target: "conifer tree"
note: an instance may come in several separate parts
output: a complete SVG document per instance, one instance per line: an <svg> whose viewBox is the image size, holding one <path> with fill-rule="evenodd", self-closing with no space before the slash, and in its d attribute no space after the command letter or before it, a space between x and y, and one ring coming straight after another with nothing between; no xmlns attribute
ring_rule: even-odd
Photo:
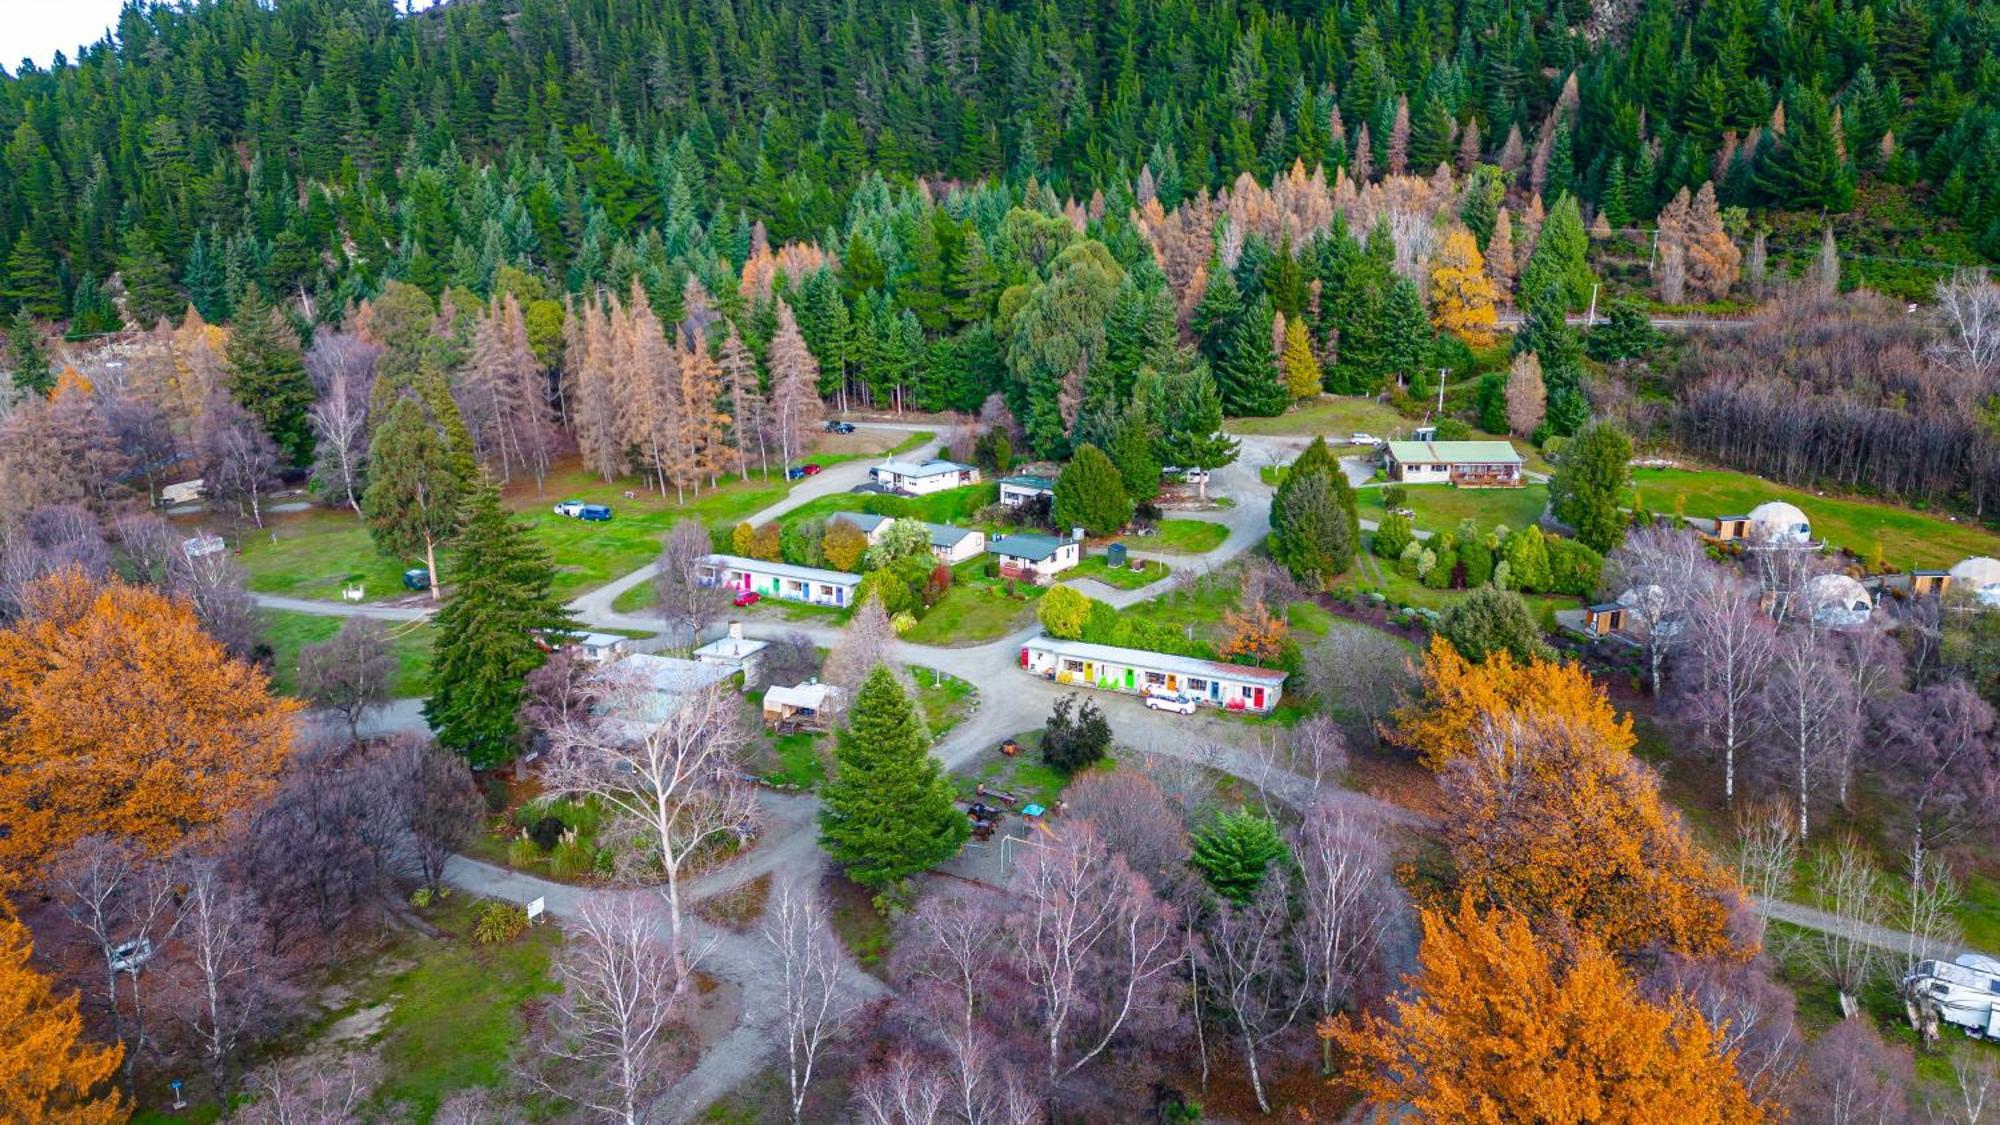
<svg viewBox="0 0 2000 1125"><path fill-rule="evenodd" d="M820 815L821 845L855 883L872 888L888 887L956 855L970 829L938 761L929 754L929 735L915 705L886 665L877 664L861 685L836 740L834 776L823 791L824 808Z"/></svg>
<svg viewBox="0 0 2000 1125"><path fill-rule="evenodd" d="M1051 514L1059 528L1082 527L1092 536L1109 535L1123 529L1132 518L1133 504L1118 468L1106 454L1093 445L1087 443L1078 447L1056 480Z"/></svg>
<svg viewBox="0 0 2000 1125"><path fill-rule="evenodd" d="M1275 416L1283 411L1288 401L1286 387L1280 378L1272 345L1273 310L1268 297L1260 295L1235 321L1221 356L1213 368L1225 411L1232 416Z"/></svg>
<svg viewBox="0 0 2000 1125"><path fill-rule="evenodd" d="M1631 440L1613 423L1600 421L1581 428L1564 450L1550 482L1550 497L1555 517L1576 530L1579 541L1603 555L1623 542L1627 522L1621 507L1630 478L1629 462L1632 454Z"/></svg>
<svg viewBox="0 0 2000 1125"><path fill-rule="evenodd" d="M1219 391L1205 366L1183 350L1183 361L1162 376L1159 398L1161 419L1158 452L1161 463L1212 471L1235 461L1240 444L1222 431L1222 411ZM1205 480L1198 492L1205 498Z"/></svg>
<svg viewBox="0 0 2000 1125"><path fill-rule="evenodd" d="M136 227L126 236L124 252L119 261L119 274L126 294L126 311L139 328L151 328L164 318L173 317L186 307L175 288L169 266L152 237L142 228Z"/></svg>
<svg viewBox="0 0 2000 1125"><path fill-rule="evenodd" d="M1319 585L1327 584L1351 567L1359 538L1357 503L1350 485L1323 438L1316 438L1290 466L1272 501L1270 550L1273 558L1301 581Z"/></svg>
<svg viewBox="0 0 2000 1125"><path fill-rule="evenodd" d="M17 389L47 394L55 382L50 359L40 327L26 310L21 310L9 321L6 336L5 362L13 384Z"/></svg>
<svg viewBox="0 0 2000 1125"><path fill-rule="evenodd" d="M1136 504L1150 503L1160 492L1162 463L1157 453L1159 440L1145 403L1133 402L1118 412L1116 427L1107 452L1117 467L1128 497Z"/></svg>
<svg viewBox="0 0 2000 1125"><path fill-rule="evenodd" d="M1588 239L1577 200L1565 191L1558 199L1535 239L1534 248L1520 274L1519 295L1528 307L1552 289L1565 311L1580 310L1589 301L1595 279L1587 263Z"/></svg>
<svg viewBox="0 0 2000 1125"><path fill-rule="evenodd" d="M0 302L15 310L43 320L53 320L62 317L67 308L56 267L46 249L24 225L7 259L3 276L5 283L0 289Z"/></svg>
<svg viewBox="0 0 2000 1125"><path fill-rule="evenodd" d="M1315 397L1321 392L1323 374L1317 357L1313 352L1305 321L1299 317L1286 322L1284 346L1280 361L1287 393L1294 401Z"/></svg>
<svg viewBox="0 0 2000 1125"><path fill-rule="evenodd" d="M555 571L546 550L501 505L498 488L484 477L471 488L452 564L453 598L437 613L430 695L424 706L425 718L441 744L466 756L473 769L493 768L510 761L517 749L519 712L526 677L543 663L542 635L569 633L574 622L551 588Z"/></svg>
<svg viewBox="0 0 2000 1125"><path fill-rule="evenodd" d="M1290 862L1290 852L1276 825L1269 819L1247 809L1219 814L1211 823L1192 835L1190 862L1216 894L1227 902L1242 906L1253 899L1273 864Z"/></svg>
<svg viewBox="0 0 2000 1125"><path fill-rule="evenodd" d="M1430 291L1433 322L1439 331L1451 333L1472 347L1487 347L1493 343L1497 318L1495 307L1497 296L1485 263L1471 232L1461 228L1447 234L1431 264Z"/></svg>
<svg viewBox="0 0 2000 1125"><path fill-rule="evenodd" d="M271 440L294 466L310 467L315 441L308 412L316 400L297 336L283 312L266 303L255 286L249 286L237 304L235 322L224 353L231 370L230 390L233 398L260 421Z"/></svg>
<svg viewBox="0 0 2000 1125"><path fill-rule="evenodd" d="M414 397L399 396L371 439L369 450L369 478L361 506L377 551L404 560L422 556L428 568L432 600L438 599L441 585L436 550L458 530L461 503L471 482L465 464L454 455L447 440Z"/></svg>
<svg viewBox="0 0 2000 1125"><path fill-rule="evenodd" d="M1396 278L1389 287L1381 318L1380 353L1381 361L1380 384L1387 385L1399 374L1409 383L1413 394L1429 383L1435 348L1435 336L1416 284L1404 278Z"/></svg>
<svg viewBox="0 0 2000 1125"><path fill-rule="evenodd" d="M0 1102L14 1120L59 1122L63 1125L109 1125L129 1119L130 1109L116 1092L105 1090L118 1068L122 1050L92 1043L85 1034L76 994L58 999L51 981L33 968L31 934L0 904Z"/></svg>

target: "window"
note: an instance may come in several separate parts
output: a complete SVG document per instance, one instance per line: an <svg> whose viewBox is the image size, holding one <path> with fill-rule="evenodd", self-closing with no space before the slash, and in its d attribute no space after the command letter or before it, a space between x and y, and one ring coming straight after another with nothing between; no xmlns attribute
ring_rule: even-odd
<svg viewBox="0 0 2000 1125"><path fill-rule="evenodd" d="M1081 661L1073 659L1064 659L1062 662L1062 669L1066 672L1079 673L1083 670L1083 665Z"/></svg>
<svg viewBox="0 0 2000 1125"><path fill-rule="evenodd" d="M1187 682L1187 685L1190 690L1196 692L1205 692L1208 686L1205 680L1198 678L1190 677Z"/></svg>
<svg viewBox="0 0 2000 1125"><path fill-rule="evenodd" d="M1152 686L1164 684L1166 678L1163 673L1155 672L1145 672L1144 678L1147 685Z"/></svg>

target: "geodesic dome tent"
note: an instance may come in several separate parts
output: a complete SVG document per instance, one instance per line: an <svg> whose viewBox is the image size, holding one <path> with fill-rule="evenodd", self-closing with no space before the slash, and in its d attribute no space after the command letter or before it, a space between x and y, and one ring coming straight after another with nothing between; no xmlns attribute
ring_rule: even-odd
<svg viewBox="0 0 2000 1125"><path fill-rule="evenodd" d="M1625 607L1647 632L1659 638L1670 638L1681 632L1685 625L1680 614L1671 609L1672 602L1666 591L1656 584L1647 584L1627 589L1616 598L1616 604Z"/></svg>
<svg viewBox="0 0 2000 1125"><path fill-rule="evenodd" d="M1756 506L1749 514L1757 538L1773 544L1804 544L1811 541L1811 524L1805 513L1795 505L1781 501L1772 501Z"/></svg>
<svg viewBox="0 0 2000 1125"><path fill-rule="evenodd" d="M1805 588L1806 600L1812 621L1817 626L1834 628L1858 626L1867 622L1874 608L1872 596L1856 579L1844 574L1822 574L1809 579Z"/></svg>
<svg viewBox="0 0 2000 1125"><path fill-rule="evenodd" d="M2000 606L2000 560L1985 556L1975 556L1961 561L1950 569L1949 574L1952 582L1971 591L1981 604L1989 606Z"/></svg>

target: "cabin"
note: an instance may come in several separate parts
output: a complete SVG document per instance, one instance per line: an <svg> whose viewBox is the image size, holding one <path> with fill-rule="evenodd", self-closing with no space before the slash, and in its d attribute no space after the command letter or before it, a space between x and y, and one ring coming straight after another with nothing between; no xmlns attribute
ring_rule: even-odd
<svg viewBox="0 0 2000 1125"><path fill-rule="evenodd" d="M948 460L936 459L920 462L891 459L870 470L871 481L878 487L891 491L913 495L926 495L980 482L980 471L975 467Z"/></svg>
<svg viewBox="0 0 2000 1125"><path fill-rule="evenodd" d="M977 556L985 551L985 535L981 531L942 524L925 522L933 555L942 564L955 565ZM896 522L893 518L872 513L838 512L828 518L850 524L863 532L871 545L878 543L891 523Z"/></svg>
<svg viewBox="0 0 2000 1125"><path fill-rule="evenodd" d="M1942 597L1950 588L1952 577L1948 571L1928 569L1910 572L1908 592L1912 597Z"/></svg>
<svg viewBox="0 0 2000 1125"><path fill-rule="evenodd" d="M1023 645L1018 658L1021 669L1052 682L1136 695L1178 694L1210 706L1232 711L1269 712L1278 705L1287 673L1278 670L1223 663L1197 658L1053 638L1043 634Z"/></svg>
<svg viewBox="0 0 2000 1125"><path fill-rule="evenodd" d="M1751 536L1752 520L1748 514L1726 515L1717 517L1714 538L1722 543L1747 539Z"/></svg>
<svg viewBox="0 0 2000 1125"><path fill-rule="evenodd" d="M1023 474L999 478L999 502L1010 507L1030 503L1039 498L1053 499L1054 481L1049 477Z"/></svg>
<svg viewBox="0 0 2000 1125"><path fill-rule="evenodd" d="M861 578L856 574L730 555L709 555L699 564L698 577L704 586L720 586L739 595L749 593L781 600L841 608L850 607Z"/></svg>
<svg viewBox="0 0 2000 1125"><path fill-rule="evenodd" d="M761 654L769 642L745 637L741 622L731 622L726 635L694 649L692 656L696 662L742 673L745 689L757 676Z"/></svg>
<svg viewBox="0 0 2000 1125"><path fill-rule="evenodd" d="M571 636L567 643L582 660L598 663L625 655L629 647L628 638L615 634L595 632L587 632Z"/></svg>
<svg viewBox="0 0 2000 1125"><path fill-rule="evenodd" d="M839 702L839 689L833 685L813 682L790 687L774 686L766 691L762 704L763 721L767 726L787 731L806 730L822 731L828 729Z"/></svg>
<svg viewBox="0 0 2000 1125"><path fill-rule="evenodd" d="M1012 580L1033 582L1039 585L1052 583L1058 573L1076 567L1081 562L1081 544L1072 539L1060 539L1046 535L1017 533L995 536L986 549L997 558L1001 576Z"/></svg>
<svg viewBox="0 0 2000 1125"><path fill-rule="evenodd" d="M1603 638L1621 635L1626 631L1628 607L1617 602L1605 602L1586 607L1584 614L1584 632L1592 638Z"/></svg>
<svg viewBox="0 0 2000 1125"><path fill-rule="evenodd" d="M1392 441L1387 444L1382 464L1391 479L1408 484L1447 483L1457 487L1480 488L1519 487L1523 484L1523 460L1509 441Z"/></svg>

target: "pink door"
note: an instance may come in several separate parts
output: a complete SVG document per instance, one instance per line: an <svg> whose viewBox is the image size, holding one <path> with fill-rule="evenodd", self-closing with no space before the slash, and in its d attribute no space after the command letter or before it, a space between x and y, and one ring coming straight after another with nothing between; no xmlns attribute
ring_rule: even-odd
<svg viewBox="0 0 2000 1125"><path fill-rule="evenodd" d="M748 592L752 587L752 575L746 571L741 574L741 589Z"/></svg>

